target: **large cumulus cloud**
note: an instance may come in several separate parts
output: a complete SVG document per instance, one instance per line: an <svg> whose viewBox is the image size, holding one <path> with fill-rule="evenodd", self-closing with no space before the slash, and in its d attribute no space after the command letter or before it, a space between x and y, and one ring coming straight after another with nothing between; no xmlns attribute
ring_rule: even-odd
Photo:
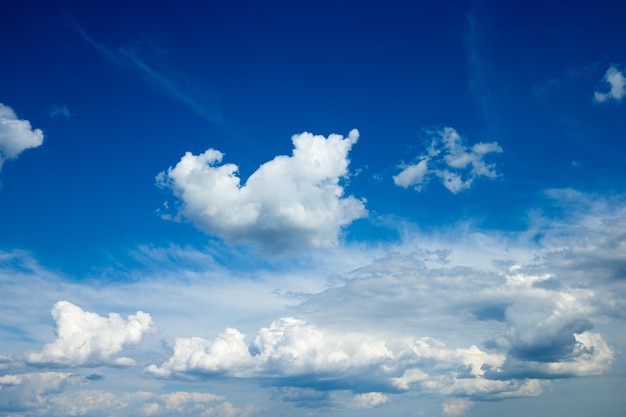
<svg viewBox="0 0 626 417"><path fill-rule="evenodd" d="M233 164L220 164L224 154L212 148L197 156L187 152L177 164L158 175L157 180L162 186L169 187L182 202L181 214L206 233L219 236L230 242L255 242L275 252L296 247L328 247L337 245L340 228L367 214L363 202L351 196L344 196L344 189L340 181L348 176L348 153L358 138L358 131L353 129L346 138L336 134L326 137L306 133L292 136L294 148L291 156L281 155L262 165L243 184L237 175L238 167Z"/></svg>

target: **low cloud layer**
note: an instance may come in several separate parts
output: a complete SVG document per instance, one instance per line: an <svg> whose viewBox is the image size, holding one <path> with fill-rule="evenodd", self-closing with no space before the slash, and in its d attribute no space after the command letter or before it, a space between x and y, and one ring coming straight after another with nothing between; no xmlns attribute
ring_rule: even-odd
<svg viewBox="0 0 626 417"><path fill-rule="evenodd" d="M352 130L347 138L334 134L327 137L307 133L292 136L294 148L291 156L281 155L262 165L243 184L237 175L238 167L233 164L220 164L224 154L212 148L197 156L187 152L177 165L158 175L157 180L161 186L169 188L183 202L180 214L208 234L218 236L229 242L254 242L271 251L282 251L293 248L314 247L331 247L337 244L341 228L368 214L362 201L350 196L345 196L341 180L348 176L348 153L358 139L358 130Z"/></svg>
<svg viewBox="0 0 626 417"><path fill-rule="evenodd" d="M5 105L0 102L0 169L6 160L17 158L20 153L27 149L38 147L43 143L44 135L40 129L33 130L28 120L19 119L11 107Z"/></svg>
<svg viewBox="0 0 626 417"><path fill-rule="evenodd" d="M615 66L611 66L606 73L603 80L610 88L608 92L602 92L596 91L594 94L594 101L600 103L614 100L620 103L625 95L626 97L626 79L621 71Z"/></svg>
<svg viewBox="0 0 626 417"><path fill-rule="evenodd" d="M115 313L110 313L107 318L83 310L79 307L66 301L60 301L54 305L51 313L57 325L56 333L58 339L44 346L42 352L26 354L26 362L35 365L40 364L74 366L89 366L105 364L120 365L124 366L134 364L134 360L128 357L116 356L126 347L139 343L143 337L153 326L152 320L149 314L139 311L135 315L131 315L126 319Z"/></svg>
<svg viewBox="0 0 626 417"><path fill-rule="evenodd" d="M473 184L475 179L481 177L493 179L498 176L494 163L488 163L484 161L485 156L491 153L499 153L503 150L496 142L486 143L480 142L469 148L465 145L463 140L456 130L450 127L446 127L441 130L429 132L430 145L426 153L420 155L415 163L401 165L402 171L392 179L397 186L405 188L411 187L420 192L432 178L438 178L447 189L454 194L470 188Z"/></svg>

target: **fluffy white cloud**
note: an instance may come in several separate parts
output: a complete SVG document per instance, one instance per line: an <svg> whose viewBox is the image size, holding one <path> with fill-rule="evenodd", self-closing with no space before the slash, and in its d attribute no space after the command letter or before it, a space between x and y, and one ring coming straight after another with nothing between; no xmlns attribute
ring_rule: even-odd
<svg viewBox="0 0 626 417"><path fill-rule="evenodd" d="M417 163L401 165L402 171L393 178L395 184L404 188L413 187L420 192L433 176L438 178L448 190L455 194L471 187L476 177L483 177L493 179L498 176L494 164L489 164L484 161L485 155L492 153L499 153L503 150L496 142L486 143L478 143L469 148L464 144L462 139L455 129L446 126L443 130L429 133L431 142L426 154L419 155Z"/></svg>
<svg viewBox="0 0 626 417"><path fill-rule="evenodd" d="M0 169L6 160L17 158L20 153L26 149L38 147L43 143L44 135L40 129L32 129L29 121L25 120L19 119L11 107L5 105L0 102Z"/></svg>
<svg viewBox="0 0 626 417"><path fill-rule="evenodd" d="M51 313L57 325L57 339L46 345L40 353L30 353L26 355L27 362L31 364L51 364L72 366L105 364L122 365L134 365L134 360L130 358L117 356L125 347L139 343L142 338L153 326L152 320L149 314L139 311L135 315L131 315L125 320L118 314L112 313L106 318L92 312L88 312L67 301L59 301L54 306Z"/></svg>
<svg viewBox="0 0 626 417"><path fill-rule="evenodd" d="M605 93L599 92L598 91L594 92L594 101L600 103L612 100L620 102L626 94L626 79L621 71L616 66L611 66L607 71L604 77L604 81L609 84L610 88L609 92Z"/></svg>
<svg viewBox="0 0 626 417"><path fill-rule="evenodd" d="M243 185L237 175L238 167L233 164L220 164L224 154L212 148L197 156L187 152L176 166L156 176L159 185L171 188L173 192L183 203L181 214L206 233L219 236L230 242L256 242L273 251L279 251L296 247L330 247L337 244L340 228L367 214L363 201L350 196L345 197L340 180L348 176L348 153L358 138L358 130L352 130L347 138L332 133L329 137L304 133L292 137L294 148L292 156L279 156L259 167Z"/></svg>

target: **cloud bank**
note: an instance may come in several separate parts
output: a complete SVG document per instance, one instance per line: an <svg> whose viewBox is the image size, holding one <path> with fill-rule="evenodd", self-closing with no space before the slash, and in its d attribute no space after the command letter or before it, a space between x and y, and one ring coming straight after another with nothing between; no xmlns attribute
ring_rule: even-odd
<svg viewBox="0 0 626 417"><path fill-rule="evenodd" d="M91 312L86 312L79 307L66 301L59 301L54 306L51 313L57 325L57 339L46 345L40 353L30 353L26 355L26 361L30 364L77 366L92 366L106 364L125 366L135 364L132 358L115 356L126 347L139 343L143 337L153 326L152 320L149 314L139 311L134 315L130 315L126 320L116 313L110 313L108 319Z"/></svg>
<svg viewBox="0 0 626 417"><path fill-rule="evenodd" d="M182 202L180 214L208 234L218 236L229 242L254 242L271 251L278 252L295 248L312 247L331 247L337 245L340 231L342 227L367 214L363 201L351 196L344 196L344 189L340 182L348 176L348 153L358 139L358 131L353 129L347 137L335 134L326 137L305 132L292 137L294 148L291 156L281 155L262 165L243 184L237 175L238 167L233 164L220 164L224 154L212 148L197 156L187 152L175 167L171 167L157 176L157 183L171 190Z"/></svg>
<svg viewBox="0 0 626 417"><path fill-rule="evenodd" d="M438 178L447 189L454 194L470 188L478 177L493 179L498 176L494 163L489 164L484 161L486 155L492 153L499 153L503 150L496 142L486 143L480 142L469 148L464 144L462 139L456 130L450 127L446 127L441 130L428 133L431 142L426 154L419 155L415 164L401 164L402 171L392 178L396 185L405 188L412 187L419 192L425 187L432 177Z"/></svg>
<svg viewBox="0 0 626 417"><path fill-rule="evenodd" d="M0 170L5 160L17 158L20 153L27 149L38 147L43 143L44 135L40 129L32 129L29 120L19 119L11 107L5 105L0 102Z"/></svg>
<svg viewBox="0 0 626 417"><path fill-rule="evenodd" d="M621 71L615 66L611 66L606 73L603 80L610 86L610 90L606 93L598 92L599 91L594 92L594 101L600 103L606 102L612 100L619 102L621 102L626 93L626 79Z"/></svg>

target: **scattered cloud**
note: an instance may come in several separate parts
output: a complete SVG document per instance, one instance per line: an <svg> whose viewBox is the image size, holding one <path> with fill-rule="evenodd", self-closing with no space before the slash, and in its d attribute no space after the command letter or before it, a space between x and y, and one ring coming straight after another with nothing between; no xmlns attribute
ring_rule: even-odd
<svg viewBox="0 0 626 417"><path fill-rule="evenodd" d="M142 367L124 368L124 374L149 386L175 382L185 394L121 393L104 389L116 385L115 373L123 368L111 367L85 371L84 367L116 364L122 350L141 338L128 335L138 315L111 320L66 304L57 309L75 313L57 321L58 338L37 354L53 367L71 366L74 373L42 387L38 397L20 391L44 376L27 371L34 367L43 372L47 363L29 360L33 355L0 354L0 403L15 413L20 403L25 415L164 415L181 414L246 415L253 409L232 404L220 395L191 394L184 386L232 382L257 386L263 401L275 401L270 407L298 407L331 410L382 407L403 396L437 398L442 402L442 416L459 416L483 402L540 395L564 379L582 378L623 369L618 347L623 343L626 291L624 284L626 219L623 196L603 197L568 189L547 190L542 205L551 211L534 215L524 233L477 230L466 224L427 235L416 229L404 234L404 242L389 244L384 250L345 246L337 258L320 259L306 273L280 268L256 274L271 276L276 280L263 284L217 270L213 262L206 267L209 273L191 265L207 260L192 250L186 257L179 248L163 260L165 249L152 254L163 264L185 258L179 269L160 267L170 278L147 276L91 291L77 282L62 290L107 305L150 304L169 353L155 343L146 350L147 341L136 348L133 356ZM60 287L43 269L18 260L19 254L0 254L0 287L17 304L5 303L12 309L34 293L26 288L23 294L11 290L12 281L30 282L28 270ZM269 298L258 296L278 287L285 294L311 277L335 273L331 278L299 293L297 300L275 293ZM78 384L97 384L101 390L73 389ZM91 352L78 353L79 347L90 346ZM245 310L257 302L264 308ZM271 303L274 309L257 317ZM276 278L283 274L293 276L293 280ZM70 323L78 335L69 334ZM233 326L223 330L225 320ZM357 255L360 267L353 267ZM12 265L18 272L8 273Z"/></svg>
<svg viewBox="0 0 626 417"><path fill-rule="evenodd" d="M198 156L187 152L175 166L157 175L157 182L160 186L171 189L182 202L180 214L208 234L218 236L229 242L254 242L271 251L277 252L304 247L331 247L337 245L340 229L367 214L363 201L350 196L345 197L341 180L348 177L348 152L357 141L359 134L355 128L346 138L333 133L327 137L305 133L292 136L294 148L291 156L280 155L262 165L243 184L237 175L238 167L233 164L220 164L224 155L220 152L211 148Z"/></svg>
<svg viewBox="0 0 626 417"><path fill-rule="evenodd" d="M108 364L124 366L135 364L132 358L115 356L127 346L137 344L142 338L153 326L152 320L149 314L139 311L134 315L130 315L127 320L115 313L110 313L108 319L91 312L86 312L79 307L67 301L59 301L54 306L51 313L57 324L57 339L51 343L47 344L40 353L30 353L26 355L26 360L30 364L77 366Z"/></svg>
<svg viewBox="0 0 626 417"><path fill-rule="evenodd" d="M486 143L480 142L469 148L464 144L463 140L456 130L450 127L446 127L441 130L428 132L428 136L431 141L427 153L419 156L415 164L401 164L402 171L397 175L393 177L394 183L398 186L405 188L411 187L420 192L429 181L431 177L439 178L444 186L454 194L472 187L475 178L482 177L493 179L498 176L494 163L489 164L484 161L485 155L492 153L499 153L503 150L496 142Z"/></svg>
<svg viewBox="0 0 626 417"><path fill-rule="evenodd" d="M76 392L71 389L81 383L75 375L58 372L41 372L0 376L0 411L13 416L21 415L26 417L43 415L56 416L146 416L165 417L175 415L228 417L247 417L255 410L252 406L237 408L223 396L205 392L189 392L183 391L161 394L145 391L115 393L101 390L85 389Z"/></svg>
<svg viewBox="0 0 626 417"><path fill-rule="evenodd" d="M53 118L65 118L66 122L70 122L73 115L70 111L68 107L65 105L57 105L50 111L49 116Z"/></svg>
<svg viewBox="0 0 626 417"><path fill-rule="evenodd" d="M604 93L598 91L594 92L594 101L600 103L606 102L612 100L620 102L626 94L626 79L621 71L615 66L611 66L607 71L604 77L604 81L610 86L610 90L608 92Z"/></svg>
<svg viewBox="0 0 626 417"><path fill-rule="evenodd" d="M0 170L5 160L17 158L22 151L40 146L43 142L44 137L43 132L39 129L32 129L29 120L19 119L11 107L5 105L0 102Z"/></svg>

